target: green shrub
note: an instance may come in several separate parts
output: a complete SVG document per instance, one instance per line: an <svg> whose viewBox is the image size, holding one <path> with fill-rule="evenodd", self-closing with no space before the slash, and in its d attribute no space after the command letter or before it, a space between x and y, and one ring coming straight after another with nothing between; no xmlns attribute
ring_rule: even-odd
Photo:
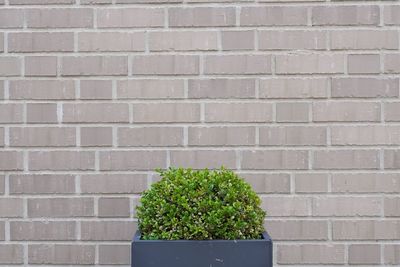
<svg viewBox="0 0 400 267"><path fill-rule="evenodd" d="M162 178L159 182L153 184L151 188L143 193L140 204L137 208L137 214L139 221L139 228L142 234L142 239L153 239L174 240L180 239L193 240L222 239L259 239L264 230L263 221L266 214L260 207L260 199L248 183L231 171L222 168L218 170L197 170L178 168L171 168L164 171L158 171Z"/></svg>

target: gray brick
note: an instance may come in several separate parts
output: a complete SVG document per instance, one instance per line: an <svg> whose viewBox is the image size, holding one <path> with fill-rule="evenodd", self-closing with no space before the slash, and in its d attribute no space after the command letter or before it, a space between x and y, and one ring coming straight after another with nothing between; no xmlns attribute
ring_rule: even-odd
<svg viewBox="0 0 400 267"><path fill-rule="evenodd" d="M331 143L334 145L396 145L400 144L400 137L398 134L400 131L400 127L396 126L377 126L335 126L331 127Z"/></svg>
<svg viewBox="0 0 400 267"><path fill-rule="evenodd" d="M279 241L284 240L290 241L297 240L317 240L322 241L328 239L328 225L327 221L321 220L289 220L285 219L283 220L266 220L264 224L266 230L267 229L273 240Z"/></svg>
<svg viewBox="0 0 400 267"><path fill-rule="evenodd" d="M243 7L241 10L240 22L241 26L294 26L307 25L307 9L304 7L288 7L284 6L266 7L258 7Z"/></svg>
<svg viewBox="0 0 400 267"><path fill-rule="evenodd" d="M23 170L23 157L22 152L10 151L0 151L0 170L3 171Z"/></svg>
<svg viewBox="0 0 400 267"><path fill-rule="evenodd" d="M72 175L58 175L46 174L32 175L28 174L24 175L20 174L10 175L10 179L9 183L10 189L10 194L54 194L52 193L66 194L75 193L75 177Z"/></svg>
<svg viewBox="0 0 400 267"><path fill-rule="evenodd" d="M100 245L99 248L99 263L102 264L121 264L129 265L131 261L130 252L130 246L128 245Z"/></svg>
<svg viewBox="0 0 400 267"><path fill-rule="evenodd" d="M166 146L170 147L177 146L183 146L183 127L137 127L133 128L123 127L119 127L118 130L118 147L133 146L141 147L154 146L156 147L161 146Z"/></svg>
<svg viewBox="0 0 400 267"><path fill-rule="evenodd" d="M332 192L339 193L396 193L400 191L400 175L392 173L361 173L355 174L347 173L349 174L344 173L342 174L333 174L332 179Z"/></svg>
<svg viewBox="0 0 400 267"><path fill-rule="evenodd" d="M365 6L360 6L354 5L352 6L321 6L312 8L312 21L313 25L323 25L327 26L338 25L342 26L353 25L351 26L360 25L379 25L380 15L379 7L371 5Z"/></svg>
<svg viewBox="0 0 400 267"><path fill-rule="evenodd" d="M138 75L190 75L199 74L199 57L192 55L142 55L138 56L133 56L132 69L133 74Z"/></svg>
<svg viewBox="0 0 400 267"><path fill-rule="evenodd" d="M213 27L230 26L234 26L236 21L235 14L235 9L232 7L192 7L181 8L180 6L176 8L170 8L168 11L169 19L169 23L168 21L170 27Z"/></svg>
<svg viewBox="0 0 400 267"><path fill-rule="evenodd" d="M241 169L278 169L282 170L287 169L308 169L308 155L306 151L294 150L259 150L249 151L247 150L242 152L242 156Z"/></svg>
<svg viewBox="0 0 400 267"><path fill-rule="evenodd" d="M29 153L29 170L45 171L45 170L68 171L73 171L94 170L95 161L95 157L94 152L88 151L33 151Z"/></svg>
<svg viewBox="0 0 400 267"><path fill-rule="evenodd" d="M398 197L385 197L384 200L384 213L385 217L400 217L400 198Z"/></svg>
<svg viewBox="0 0 400 267"><path fill-rule="evenodd" d="M1 76L8 77L16 76L20 76L21 74L21 59L16 57L6 56L2 56L0 59L0 72Z"/></svg>
<svg viewBox="0 0 400 267"><path fill-rule="evenodd" d="M314 217L315 216L333 216L337 217L346 216L353 216L380 217L383 204L380 197L335 197L330 197L324 196L322 197L314 197L312 207Z"/></svg>
<svg viewBox="0 0 400 267"><path fill-rule="evenodd" d="M93 198L42 198L38 199L28 199L28 216L31 218L62 218L85 217L89 217L94 216L94 202Z"/></svg>
<svg viewBox="0 0 400 267"><path fill-rule="evenodd" d="M75 128L69 127L11 127L9 131L9 139L10 137L9 145L12 147L70 147L76 145L75 132Z"/></svg>
<svg viewBox="0 0 400 267"><path fill-rule="evenodd" d="M23 200L18 198L0 198L0 217L5 218L9 218L22 217L24 208L23 207Z"/></svg>
<svg viewBox="0 0 400 267"><path fill-rule="evenodd" d="M78 34L78 50L86 52L110 52L114 51L118 52L123 51L145 51L145 36L144 32L134 32L130 33L114 32L84 32Z"/></svg>
<svg viewBox="0 0 400 267"><path fill-rule="evenodd" d="M63 241L76 239L76 222L70 221L42 221L14 221L10 223L10 240L15 241L20 241L24 240L31 241L54 241L58 240Z"/></svg>
<svg viewBox="0 0 400 267"><path fill-rule="evenodd" d="M324 173L299 173L295 174L295 192L298 193L324 193L328 192L328 174Z"/></svg>
<svg viewBox="0 0 400 267"><path fill-rule="evenodd" d="M26 105L27 113L27 122L30 123L56 123L58 122L57 115L57 104L53 103L31 103Z"/></svg>
<svg viewBox="0 0 400 267"><path fill-rule="evenodd" d="M0 244L0 264L23 264L24 262L24 250L22 245L18 244Z"/></svg>
<svg viewBox="0 0 400 267"><path fill-rule="evenodd" d="M291 54L287 55L276 55L276 72L279 74L312 74L345 73L345 59L343 55L339 54Z"/></svg>
<svg viewBox="0 0 400 267"><path fill-rule="evenodd" d="M176 123L183 122L200 122L200 105L197 103L149 103L147 104L143 103L133 104L133 121L139 123L151 123L172 122Z"/></svg>
<svg viewBox="0 0 400 267"><path fill-rule="evenodd" d="M245 173L241 173L240 176L244 178L246 182L248 182L257 193L290 193L290 178L289 174L263 174Z"/></svg>
<svg viewBox="0 0 400 267"><path fill-rule="evenodd" d="M297 197L285 196L280 197L274 196L262 196L261 198L262 202L261 206L267 213L268 217L302 217L310 215L311 198L298 196Z"/></svg>
<svg viewBox="0 0 400 267"><path fill-rule="evenodd" d="M164 27L164 8L105 8L98 10L97 19L97 26L100 28L126 28L149 27Z"/></svg>
<svg viewBox="0 0 400 267"><path fill-rule="evenodd" d="M376 30L335 30L330 33L330 46L332 50L343 50L352 49L359 50L388 49L398 49L399 43L399 38L396 31L385 29L380 31Z"/></svg>
<svg viewBox="0 0 400 267"><path fill-rule="evenodd" d="M167 156L165 151L143 151L139 150L137 151L100 151L100 170L115 170L119 171L124 170L153 170L157 168L166 168L166 156Z"/></svg>
<svg viewBox="0 0 400 267"><path fill-rule="evenodd" d="M10 52L72 52L74 49L74 38L73 33L69 33L57 32L53 33L45 32L31 32L24 33L20 32L18 33L10 33L8 41L8 48ZM38 11L37 9L32 12ZM57 20L53 21L56 23Z"/></svg>
<svg viewBox="0 0 400 267"><path fill-rule="evenodd" d="M327 131L325 127L295 126L281 126L277 127L267 126L265 127L260 127L259 132L259 141L260 145L273 146L304 146L309 145L322 146L327 144Z"/></svg>
<svg viewBox="0 0 400 267"><path fill-rule="evenodd" d="M277 122L308 122L309 120L309 111L310 107L309 103L306 103L288 102L286 103L277 103L276 106L276 118Z"/></svg>
<svg viewBox="0 0 400 267"><path fill-rule="evenodd" d="M32 57L25 57L25 71L24 69L25 76L38 76L53 77L57 75L57 58L52 56L36 56Z"/></svg>
<svg viewBox="0 0 400 267"><path fill-rule="evenodd" d="M260 98L325 98L328 96L328 84L329 80L326 78L274 78L272 79L261 79L259 89Z"/></svg>
<svg viewBox="0 0 400 267"><path fill-rule="evenodd" d="M349 102L317 102L313 103L313 121L318 122L356 122L360 121L369 122L375 122L380 121L380 107L379 103L375 102Z"/></svg>
<svg viewBox="0 0 400 267"><path fill-rule="evenodd" d="M278 251L277 258L277 262L280 264L333 264L333 265L345 263L345 245L327 245L323 244L319 245L305 244L301 244L299 245L278 245L277 250Z"/></svg>
<svg viewBox="0 0 400 267"><path fill-rule="evenodd" d="M264 55L211 55L205 57L204 61L204 74L219 74L223 75L236 74L267 74L271 73L271 57Z"/></svg>
<svg viewBox="0 0 400 267"><path fill-rule="evenodd" d="M108 123L129 122L129 109L128 104L124 103L89 103L69 104L63 104L63 119L62 119L64 123Z"/></svg>
<svg viewBox="0 0 400 267"><path fill-rule="evenodd" d="M200 169L208 168L211 169L219 168L223 166L227 168L236 169L236 157L234 151L226 150L219 151L213 150L175 150L170 152L170 165L173 166Z"/></svg>
<svg viewBox="0 0 400 267"><path fill-rule="evenodd" d="M314 31L292 30L263 30L259 32L258 40L259 44L259 50L327 50L327 33L322 31Z"/></svg>
<svg viewBox="0 0 400 267"><path fill-rule="evenodd" d="M27 99L28 100L70 100L75 98L75 88L73 80L31 80L14 80L9 82L9 95L10 99L21 100Z"/></svg>
<svg viewBox="0 0 400 267"><path fill-rule="evenodd" d="M149 47L150 51L199 51L218 50L218 46L217 31L161 31L159 32L150 32L149 37Z"/></svg>
<svg viewBox="0 0 400 267"><path fill-rule="evenodd" d="M28 264L42 264L67 265L71 264L76 265L80 265L95 264L95 245L79 245L49 244L44 244L42 245L29 245L28 250Z"/></svg>
<svg viewBox="0 0 400 267"><path fill-rule="evenodd" d="M189 127L188 134L188 142L189 146L238 146L255 145L255 132L256 132L254 127Z"/></svg>
<svg viewBox="0 0 400 267"><path fill-rule="evenodd" d="M22 28L24 24L24 11L23 9L19 9L7 8L7 9L3 7L0 11L0 28Z"/></svg>
<svg viewBox="0 0 400 267"><path fill-rule="evenodd" d="M380 71L380 56L375 54L352 54L348 56L348 73L351 74L378 74Z"/></svg>
<svg viewBox="0 0 400 267"><path fill-rule="evenodd" d="M384 97L388 98L393 97L399 97L399 79L395 78L377 78L332 78L332 87L331 91L332 97L337 98L345 98L349 97L354 98L371 98Z"/></svg>
<svg viewBox="0 0 400 267"><path fill-rule="evenodd" d="M256 79L236 79L216 78L211 79L190 79L188 83L188 98L202 98L219 99L217 98L225 99L240 98L238 99L247 98L255 98Z"/></svg>
<svg viewBox="0 0 400 267"><path fill-rule="evenodd" d="M313 169L339 169L341 170L346 169L379 169L380 163L378 150L358 150L342 149L340 150L327 150L315 151L314 156Z"/></svg>
<svg viewBox="0 0 400 267"><path fill-rule="evenodd" d="M117 97L121 99L177 99L184 98L184 81L176 79L159 79L145 79L123 80L117 82Z"/></svg>
<svg viewBox="0 0 400 267"><path fill-rule="evenodd" d="M393 149L389 150L387 149L385 150L384 151L384 168L387 169L399 169L400 167L400 159L399 161L400 155L400 151L397 149Z"/></svg>
<svg viewBox="0 0 400 267"><path fill-rule="evenodd" d="M254 50L255 46L254 41L255 43L255 35L254 31L250 30L245 30L247 31L223 31L221 32L221 36L222 50Z"/></svg>
<svg viewBox="0 0 400 267"><path fill-rule="evenodd" d="M137 223L132 221L82 221L81 224L81 239L85 241L130 241L137 229Z"/></svg>
<svg viewBox="0 0 400 267"><path fill-rule="evenodd" d="M349 258L349 264L380 264L381 262L381 252L380 245L370 244L354 244L349 246L349 252L348 250Z"/></svg>
<svg viewBox="0 0 400 267"><path fill-rule="evenodd" d="M82 80L80 83L80 98L83 99L87 100L92 99L103 100L108 100L112 99L112 81L108 80Z"/></svg>
<svg viewBox="0 0 400 267"><path fill-rule="evenodd" d="M93 28L93 9L85 8L52 8L46 9L28 9L26 15L26 21L28 28Z"/></svg>
<svg viewBox="0 0 400 267"><path fill-rule="evenodd" d="M342 220L344 221L333 221L333 233L333 240L360 240L364 241L369 240L373 241L382 240L395 240L400 238L400 220L388 220L384 221L380 220L352 220L348 221Z"/></svg>
<svg viewBox="0 0 400 267"><path fill-rule="evenodd" d="M67 56L62 58L61 75L64 76L96 76L119 75L128 75L128 60L126 56L83 56L79 57L73 56Z"/></svg>
<svg viewBox="0 0 400 267"><path fill-rule="evenodd" d="M129 217L130 215L130 200L129 198L113 197L114 198L108 197L110 198L100 198L98 201L98 216L101 217Z"/></svg>
<svg viewBox="0 0 400 267"><path fill-rule="evenodd" d="M385 245L384 248L384 263L393 265L400 264L400 245Z"/></svg>
<svg viewBox="0 0 400 267"><path fill-rule="evenodd" d="M400 54L388 54L384 55L384 72L387 73L400 73Z"/></svg>
<svg viewBox="0 0 400 267"><path fill-rule="evenodd" d="M147 189L147 176L143 174L94 174L92 175L82 175L80 184L82 193L89 194L129 194L140 193L146 189Z"/></svg>
<svg viewBox="0 0 400 267"><path fill-rule="evenodd" d="M272 104L268 103L226 103L207 103L205 106L205 121L208 122L268 122L272 121Z"/></svg>
<svg viewBox="0 0 400 267"><path fill-rule="evenodd" d="M400 7L397 5L386 5L384 8L384 24L387 25L400 25Z"/></svg>

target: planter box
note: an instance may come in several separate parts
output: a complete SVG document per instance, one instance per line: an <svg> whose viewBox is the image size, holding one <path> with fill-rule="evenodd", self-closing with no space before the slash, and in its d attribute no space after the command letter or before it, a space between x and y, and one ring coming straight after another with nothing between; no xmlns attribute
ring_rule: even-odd
<svg viewBox="0 0 400 267"><path fill-rule="evenodd" d="M140 240L140 232L136 232L131 247L131 267L215 267L219 266L232 267L272 267L272 241L269 235L265 231L263 234L263 239L249 240L159 240Z"/></svg>

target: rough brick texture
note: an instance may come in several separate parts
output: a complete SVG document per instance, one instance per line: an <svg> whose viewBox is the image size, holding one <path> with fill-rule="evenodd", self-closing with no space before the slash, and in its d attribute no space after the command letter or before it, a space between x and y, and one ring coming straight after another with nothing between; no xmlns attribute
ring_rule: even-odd
<svg viewBox="0 0 400 267"><path fill-rule="evenodd" d="M133 0L0 0L0 266L130 266L130 240L137 227L135 211L141 192L160 179L153 169L174 166L198 168L215 168L223 165L238 172L261 195L263 208L269 213L264 225L274 240L274 266L400 266L400 3L394 0Z"/></svg>

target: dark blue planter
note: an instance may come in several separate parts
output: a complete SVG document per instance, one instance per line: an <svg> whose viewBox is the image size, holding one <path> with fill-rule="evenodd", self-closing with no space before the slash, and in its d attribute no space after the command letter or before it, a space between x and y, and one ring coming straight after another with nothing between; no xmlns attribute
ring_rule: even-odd
<svg viewBox="0 0 400 267"><path fill-rule="evenodd" d="M272 250L272 241L268 233L264 232L261 239L247 240L152 240L140 240L140 232L136 232L131 247L131 266L134 267L225 267L272 267Z"/></svg>

